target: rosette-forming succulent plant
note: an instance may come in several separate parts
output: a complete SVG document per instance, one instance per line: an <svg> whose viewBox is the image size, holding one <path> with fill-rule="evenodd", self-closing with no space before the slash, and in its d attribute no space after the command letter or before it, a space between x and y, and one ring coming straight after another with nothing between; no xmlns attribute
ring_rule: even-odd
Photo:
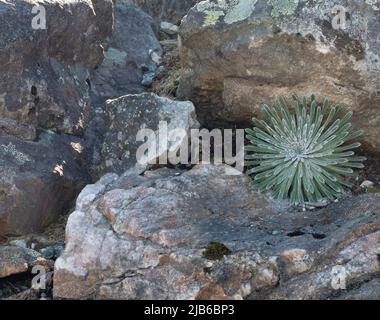
<svg viewBox="0 0 380 320"><path fill-rule="evenodd" d="M254 129L246 129L246 137L251 143L245 147L246 153L246 165L249 169L246 174L252 174L254 178L251 184L254 188L262 191L272 189L275 198L289 198L292 204L306 207L323 205L338 198L346 187L352 187L351 179L355 176L354 168L364 168L363 162L367 158L360 156L356 156L352 150L360 146L360 142L351 141L363 134L363 131L352 131L352 125L349 121L353 112L349 112L339 119L340 109L339 105L332 107L327 99L320 106L315 97L301 99L294 95L290 107L284 97L279 97L273 107L264 105L262 111L268 121L252 118Z"/></svg>

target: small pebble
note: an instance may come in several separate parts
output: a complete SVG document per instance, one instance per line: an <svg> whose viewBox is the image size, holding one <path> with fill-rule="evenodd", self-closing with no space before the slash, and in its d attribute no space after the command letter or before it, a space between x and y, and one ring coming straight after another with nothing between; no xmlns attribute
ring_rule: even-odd
<svg viewBox="0 0 380 320"><path fill-rule="evenodd" d="M374 183L372 181L366 180L362 182L360 186L361 188L366 189L374 186Z"/></svg>
<svg viewBox="0 0 380 320"><path fill-rule="evenodd" d="M179 27L178 26L171 23L170 22L162 21L160 25L160 30L170 35L174 35L178 34L179 31Z"/></svg>
<svg viewBox="0 0 380 320"><path fill-rule="evenodd" d="M28 247L27 242L26 240L22 239L16 239L18 240L13 240L9 242L11 245L23 248L27 248Z"/></svg>

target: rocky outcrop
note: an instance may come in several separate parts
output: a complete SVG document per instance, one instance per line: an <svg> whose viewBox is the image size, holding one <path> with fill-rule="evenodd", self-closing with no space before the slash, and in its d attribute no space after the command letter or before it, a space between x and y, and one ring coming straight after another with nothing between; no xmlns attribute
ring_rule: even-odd
<svg viewBox="0 0 380 320"><path fill-rule="evenodd" d="M109 174L93 185L88 185L79 196L75 212L70 216L66 231L67 248L55 264L54 292L55 298L136 299L309 299L336 298L352 293L360 296L360 291L380 295L379 288L373 290L372 282L380 273L379 257L380 251L380 211L378 194L367 194L344 200L317 211L299 212L287 209L286 203L273 202L268 195L258 194L248 189L249 178L228 166L199 165L187 172L171 169L159 169L155 171L148 171L142 176L130 170L120 176Z"/></svg>
<svg viewBox="0 0 380 320"><path fill-rule="evenodd" d="M90 181L81 156L85 142L80 138L94 113L91 105L89 81L90 71L101 63L104 57L103 49L106 38L112 34L113 26L113 0L97 0L69 1L47 0L39 5L36 1L12 1L0 1L0 64L2 68L0 75L0 236L17 235L40 230L60 214L69 208L79 191Z"/></svg>
<svg viewBox="0 0 380 320"><path fill-rule="evenodd" d="M4 245L0 245L0 300L40 300L46 300L46 295L51 292L54 261L44 258L41 253L30 248L8 244Z"/></svg>
<svg viewBox="0 0 380 320"><path fill-rule="evenodd" d="M257 113L262 103L272 104L278 95L289 95L293 93L303 96L314 94L321 98L326 97L335 103L339 103L354 111L353 121L357 127L364 129L366 133L363 140L368 148L379 150L379 119L378 115L380 80L380 47L378 33L380 18L378 8L374 2L362 0L346 1L326 1L226 0L220 1L206 0L196 5L183 20L180 28L182 76L178 92L179 98L191 100L197 107L197 113L202 124L208 127L227 124L249 126L251 117ZM345 30L337 16L342 11L347 23ZM341 7L335 7L339 4L348 12L344 14Z"/></svg>
<svg viewBox="0 0 380 320"><path fill-rule="evenodd" d="M167 21L175 24L179 24L181 20L187 13L193 5L194 6L197 2L200 2L200 0L144 0L120 0L127 3L131 3L137 6L143 10L151 16L158 22L161 20Z"/></svg>
<svg viewBox="0 0 380 320"><path fill-rule="evenodd" d="M6 277L11 275L20 273L28 271L28 256L22 248L5 246L0 248L0 278Z"/></svg>
<svg viewBox="0 0 380 320"><path fill-rule="evenodd" d="M76 196L86 184L91 181L86 172L80 165L77 160L80 156L82 141L78 139L61 136L48 132L40 134L38 142L21 140L10 136L0 137L0 236L9 235L18 235L41 230L66 210L69 210Z"/></svg>
<svg viewBox="0 0 380 320"><path fill-rule="evenodd" d="M156 27L152 18L134 5L126 1L118 0L114 2L114 30L105 51L105 59L96 69L92 70L90 80L92 105L95 110L95 115L85 132L86 147L84 153L91 172L96 177L104 169L100 168L102 160L102 147L109 124L106 103L106 99L115 99L128 94L137 94L145 92L151 85L158 72L158 67L161 63L162 49L155 31Z"/></svg>
<svg viewBox="0 0 380 320"><path fill-rule="evenodd" d="M106 126L108 128L104 135L104 140L101 149L100 162L98 166L94 166L94 172L101 175L107 172L113 171L121 173L137 164L139 168L144 170L151 164L158 164L157 158L165 154L167 158L176 153L184 142L188 142L191 129L200 127L198 121L196 120L195 109L191 102L184 102L171 100L151 93L142 93L144 94L128 95L112 100L107 100L106 109L108 122ZM138 158L137 151L143 144L148 137L142 136L138 139L138 134L141 129L151 130L154 135L147 143L146 148L150 147L151 152L147 152L147 154ZM184 130L185 136L170 139L169 134L176 129L180 129ZM159 137L160 130L165 130L163 134Z"/></svg>
<svg viewBox="0 0 380 320"><path fill-rule="evenodd" d="M100 64L104 58L103 49L103 43L112 31L112 0L91 0L65 2L54 0L50 0L43 3L46 15L46 29L38 29L32 26L33 20L38 14L32 13L32 9L36 3L28 1L1 1L0 6L0 63L2 67L0 78L0 118L16 120L18 124L47 129L53 129L59 132L77 135L82 133L91 113L88 82L89 70Z"/></svg>
<svg viewBox="0 0 380 320"><path fill-rule="evenodd" d="M0 279L15 275L27 272L28 270L37 265L44 266L51 270L53 261L46 260L40 253L31 249L8 245L3 245L5 246L0 246Z"/></svg>
<svg viewBox="0 0 380 320"><path fill-rule="evenodd" d="M113 33L109 41L104 60L96 69L92 71L90 82L93 99L96 105L101 107L107 99L113 99L127 94L144 92L153 80L162 55L162 49L154 31L153 21L152 18L134 6L126 4L119 0L115 2L114 15L115 20Z"/></svg>

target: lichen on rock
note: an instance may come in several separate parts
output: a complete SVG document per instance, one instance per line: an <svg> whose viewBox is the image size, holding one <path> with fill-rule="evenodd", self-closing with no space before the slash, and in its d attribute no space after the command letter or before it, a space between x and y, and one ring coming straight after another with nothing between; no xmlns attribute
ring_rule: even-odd
<svg viewBox="0 0 380 320"><path fill-rule="evenodd" d="M231 4L230 7L224 19L224 23L230 24L247 19L252 13L254 11L257 0L235 0L232 6Z"/></svg>
<svg viewBox="0 0 380 320"><path fill-rule="evenodd" d="M380 4L379 0L366 0L365 2L373 8L373 10L380 10Z"/></svg>
<svg viewBox="0 0 380 320"><path fill-rule="evenodd" d="M224 12L222 11L205 11L206 15L207 14L204 21L204 26L208 26L216 24L221 16L224 16Z"/></svg>
<svg viewBox="0 0 380 320"><path fill-rule="evenodd" d="M11 155L18 163L22 165L26 163L27 162L31 161L30 157L29 157L25 154L21 152L16 149L15 145L10 142L9 141L8 145L1 144L0 149L5 154Z"/></svg>
<svg viewBox="0 0 380 320"><path fill-rule="evenodd" d="M283 15L292 15L298 7L300 0L268 0L268 4L269 4L273 7L272 10L271 15L274 17L279 17Z"/></svg>

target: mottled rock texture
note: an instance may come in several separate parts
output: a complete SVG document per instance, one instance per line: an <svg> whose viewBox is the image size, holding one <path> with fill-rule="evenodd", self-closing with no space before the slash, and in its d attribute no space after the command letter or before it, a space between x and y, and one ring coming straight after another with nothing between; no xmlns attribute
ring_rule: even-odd
<svg viewBox="0 0 380 320"><path fill-rule="evenodd" d="M81 155L85 142L80 138L93 115L90 96L90 71L101 63L104 57L104 44L113 31L113 2L109 0L72 0L68 1L54 0L34 1L12 0L0 2L0 171L0 238L9 235L17 235L40 230L60 214L70 208L74 199L81 189L90 181L83 164ZM43 28L41 7L36 11L32 11L36 4L42 5L46 15L46 29ZM41 14L39 24L43 29L36 28L37 13Z"/></svg>
<svg viewBox="0 0 380 320"><path fill-rule="evenodd" d="M150 73L154 75L162 53L162 49L154 31L153 21L152 18L133 5L129 5L117 0L114 9L114 30L108 44L105 54L105 59L91 74L91 90L97 104L103 105L106 99L113 99L129 93L140 93L146 90L143 84L143 79L145 75Z"/></svg>
<svg viewBox="0 0 380 320"><path fill-rule="evenodd" d="M40 134L38 141L25 141L10 136L0 137L0 236L9 235L19 235L31 232L40 231L61 214L70 209L76 196L86 184L90 182L90 178L77 160L80 155L77 148L81 145L81 141L72 137L60 136L50 132Z"/></svg>
<svg viewBox="0 0 380 320"><path fill-rule="evenodd" d="M352 293L360 297L360 285L368 287L380 273L379 257L380 251L380 211L378 194L366 195L350 198L321 210L308 212L287 211L284 203L273 202L266 196L251 191L248 186L249 178L226 166L200 165L186 172L163 169L148 171L142 176L130 171L120 176L108 174L95 184L87 186L78 198L76 210L69 219L66 231L67 246L61 257L56 261L54 280L54 294L56 298L103 299L263 299L271 298L288 299L314 299L337 298ZM373 286L367 289L363 287L363 293L373 290ZM380 294L378 287L371 295Z"/></svg>
<svg viewBox="0 0 380 320"><path fill-rule="evenodd" d="M143 10L151 16L157 21L163 20L171 22L175 24L179 24L182 18L186 15L190 8L201 0L120 0L124 2L133 4L137 6Z"/></svg>
<svg viewBox="0 0 380 320"><path fill-rule="evenodd" d="M152 82L156 74L158 66L161 62L162 49L155 33L155 25L152 18L134 5L122 0L118 0L114 2L114 30L106 48L104 61L95 69L91 73L90 80L92 105L95 110L95 115L85 131L85 136L86 144L85 149L86 161L89 165L94 176L98 177L99 166L102 161L101 155L104 138L108 129L108 114L105 103L107 99L115 99L128 94L136 94L145 92Z"/></svg>
<svg viewBox="0 0 380 320"><path fill-rule="evenodd" d="M0 246L0 279L3 278L28 271L29 267L35 263L41 256L38 252L28 249L12 246L4 245L6 246Z"/></svg>
<svg viewBox="0 0 380 320"><path fill-rule="evenodd" d="M139 147L143 145L144 141L137 141L138 133L141 129L149 129L155 132L155 139L151 145L152 154L147 154L139 164L139 168L146 169L150 161L155 159L164 154L176 153L181 145L190 138L190 129L199 127L199 123L196 119L195 108L191 102L186 102L176 101L149 93L142 94L128 95L112 100L108 100L106 105L107 129L104 135L104 139L101 149L101 163L93 170L100 174L113 171L121 173L137 164L137 151ZM170 131L178 128L183 130L188 136L181 137L166 145L164 141L169 138ZM167 134L159 141L159 132L160 122L164 122L167 127Z"/></svg>
<svg viewBox="0 0 380 320"><path fill-rule="evenodd" d="M261 104L274 102L276 96L295 94L302 96L314 94L321 98L326 97L335 103L341 104L354 111L354 122L356 126L365 130L366 134L362 139L370 149L380 150L379 130L380 126L379 108L380 104L380 40L379 36L380 20L379 8L373 1L359 0L348 1L324 0L287 1L283 0L205 0L196 5L183 20L180 28L182 76L178 92L180 98L191 100L197 107L197 113L202 124L209 127L217 125L248 125L251 117L257 114ZM346 9L346 28L342 29L340 24L335 25L337 11L333 10L338 5Z"/></svg>
<svg viewBox="0 0 380 320"><path fill-rule="evenodd" d="M54 129L59 132L78 135L82 132L90 116L89 88L88 84L89 70L100 64L104 57L102 44L112 31L112 0L61 1L57 0L47 0L38 3L44 6L46 13L46 29L32 29L32 21L36 14L31 13L36 1L0 1L0 64L2 68L0 76L0 118L16 120L20 124L33 126L46 129Z"/></svg>

